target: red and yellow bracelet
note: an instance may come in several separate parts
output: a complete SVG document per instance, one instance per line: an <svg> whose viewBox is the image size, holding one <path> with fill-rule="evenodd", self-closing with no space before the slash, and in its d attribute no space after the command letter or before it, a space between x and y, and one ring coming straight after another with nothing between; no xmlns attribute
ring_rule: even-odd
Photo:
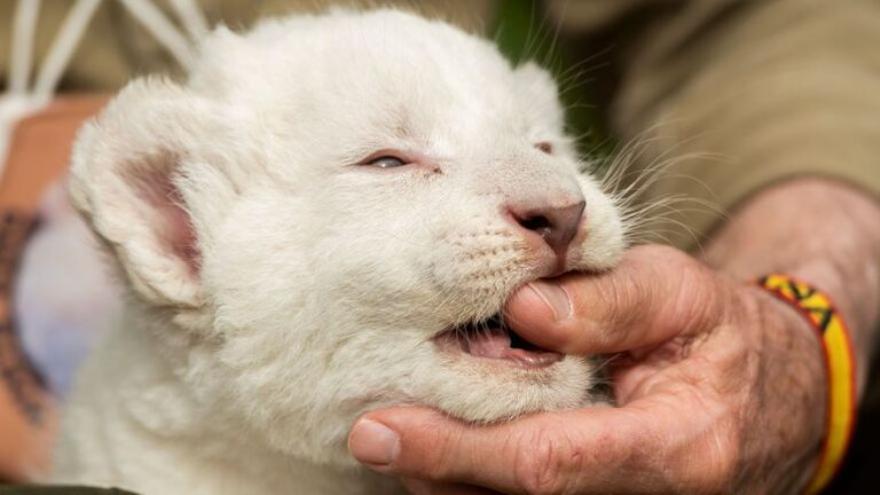
<svg viewBox="0 0 880 495"><path fill-rule="evenodd" d="M825 438L819 463L804 493L813 494L821 492L831 481L841 466L849 444L855 420L856 402L856 386L855 382L856 364L851 342L846 324L829 297L813 287L786 275L772 274L759 279L760 286L794 307L806 318L817 331L823 346L828 383L827 434Z"/></svg>

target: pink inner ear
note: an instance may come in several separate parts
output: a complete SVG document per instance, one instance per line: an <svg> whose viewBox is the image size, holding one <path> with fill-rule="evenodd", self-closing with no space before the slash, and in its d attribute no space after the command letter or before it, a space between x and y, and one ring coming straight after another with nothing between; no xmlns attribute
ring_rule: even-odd
<svg viewBox="0 0 880 495"><path fill-rule="evenodd" d="M180 257L188 266L191 274L195 275L199 272L200 254L194 229L189 215L182 206L182 198L178 190L172 186L168 193L169 202L164 205L160 206L167 226L165 242L169 245L173 253Z"/></svg>
<svg viewBox="0 0 880 495"><path fill-rule="evenodd" d="M148 218L162 248L170 255L177 257L186 264L191 275L198 275L200 262L200 252L194 228L190 217L184 206L184 202L180 192L173 182L173 167L151 167L147 170L141 169L136 172L138 194L152 210Z"/></svg>

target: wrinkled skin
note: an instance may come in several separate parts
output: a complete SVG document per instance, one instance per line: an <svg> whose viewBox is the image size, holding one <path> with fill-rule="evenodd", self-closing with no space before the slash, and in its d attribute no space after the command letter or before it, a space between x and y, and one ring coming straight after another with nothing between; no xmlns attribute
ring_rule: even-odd
<svg viewBox="0 0 880 495"><path fill-rule="evenodd" d="M412 493L721 493L798 493L807 482L817 462L823 437L826 396L825 376L819 344L813 330L796 311L749 283L754 276L771 271L786 271L822 287L835 301L849 324L859 362L869 362L879 315L871 301L877 301L880 234L870 220L878 218L880 207L861 193L827 181L792 181L759 195L739 211L708 245L703 262L668 247L645 246L632 249L615 271L598 277L572 275L555 282L570 297L570 311L554 311L530 290L521 290L507 304L513 326L538 344L572 353L620 353L612 365L613 387L620 407L536 414L511 423L481 429L455 422L429 410L399 408L371 413L357 422L348 441L354 455L378 471L404 476ZM812 207L822 211L830 227L797 222L792 197L827 197L827 201ZM363 426L368 420L390 428L393 449L385 451ZM867 366L860 365L857 380L862 390Z"/></svg>

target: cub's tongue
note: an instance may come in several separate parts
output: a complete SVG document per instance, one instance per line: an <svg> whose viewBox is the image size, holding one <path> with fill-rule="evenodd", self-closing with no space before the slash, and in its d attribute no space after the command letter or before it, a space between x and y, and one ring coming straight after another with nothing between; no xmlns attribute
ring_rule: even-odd
<svg viewBox="0 0 880 495"><path fill-rule="evenodd" d="M516 338L512 342L511 333L505 329L493 329L489 331L475 332L468 335L463 343L466 352L476 357L507 360L531 367L540 367L549 365L562 360L564 356L558 353L536 348L522 342L522 339Z"/></svg>
<svg viewBox="0 0 880 495"><path fill-rule="evenodd" d="M457 350L477 358L505 361L527 369L532 369L544 367L560 361L565 358L562 354L538 347L523 339L504 323L502 318L497 314L489 318L479 321L464 324L444 331L436 335L433 339L435 344L448 351Z"/></svg>
<svg viewBox="0 0 880 495"><path fill-rule="evenodd" d="M489 332L479 332L473 335L469 335L465 344L469 353L475 356L480 357L499 359L505 358L511 349L511 340L509 335L505 332L495 331Z"/></svg>

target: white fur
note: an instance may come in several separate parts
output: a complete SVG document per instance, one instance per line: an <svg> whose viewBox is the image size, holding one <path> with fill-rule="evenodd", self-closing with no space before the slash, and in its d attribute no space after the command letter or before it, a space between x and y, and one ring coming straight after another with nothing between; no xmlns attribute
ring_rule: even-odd
<svg viewBox="0 0 880 495"><path fill-rule="evenodd" d="M53 479L58 481L112 484L149 494L390 493L396 485L357 466L344 445L352 420L367 410L402 402L430 405L471 422L499 421L534 411L578 406L590 402L591 370L587 360L569 357L543 370L525 370L496 361L440 352L430 339L445 327L494 314L516 287L548 273L549 250L532 244L500 213L508 203L551 204L586 198L586 220L568 256L569 269L603 269L612 266L624 246L616 207L585 174L563 129L563 115L551 77L532 63L513 69L488 42L441 23L388 9L364 13L342 11L265 22L244 36L220 28L207 40L198 66L185 85L150 78L131 83L78 137L73 157L71 191L75 204L117 259L131 290L124 324L115 329L85 367L64 419ZM419 157L423 164L388 170L352 165L382 149L398 149ZM168 239L181 212L191 221L197 241L196 265ZM540 140L554 144L552 157L534 148Z"/></svg>

